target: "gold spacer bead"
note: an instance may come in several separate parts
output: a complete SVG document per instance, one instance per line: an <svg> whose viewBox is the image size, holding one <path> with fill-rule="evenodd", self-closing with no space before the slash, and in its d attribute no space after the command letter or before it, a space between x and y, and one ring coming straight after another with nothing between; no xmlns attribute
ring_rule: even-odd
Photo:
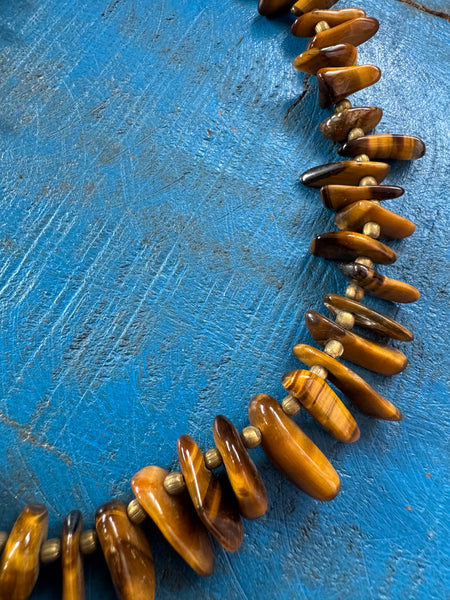
<svg viewBox="0 0 450 600"><path fill-rule="evenodd" d="M294 416L299 412L301 408L301 404L297 399L290 395L288 395L282 400L281 405L283 410L286 415L290 416Z"/></svg>
<svg viewBox="0 0 450 600"><path fill-rule="evenodd" d="M164 480L164 488L167 493L171 495L177 495L183 492L186 486L186 484L182 473L178 472L174 472L167 475Z"/></svg>
<svg viewBox="0 0 450 600"><path fill-rule="evenodd" d="M52 538L44 541L40 549L40 561L45 564L47 563L51 563L57 560L61 557L61 540L58 538Z"/></svg>
<svg viewBox="0 0 450 600"><path fill-rule="evenodd" d="M378 185L378 183L376 179L372 176L366 176L361 179L358 185L361 186L371 186Z"/></svg>
<svg viewBox="0 0 450 600"><path fill-rule="evenodd" d="M255 448L260 444L262 439L262 435L260 429L251 425L244 428L241 433L241 437L244 444L246 448L251 449Z"/></svg>
<svg viewBox="0 0 450 600"><path fill-rule="evenodd" d="M321 365L317 364L311 366L310 371L320 377L325 381L328 376L328 372L326 368Z"/></svg>
<svg viewBox="0 0 450 600"><path fill-rule="evenodd" d="M89 530L82 531L80 535L80 549L82 553L86 555L94 553L97 549L98 545L98 539L97 532L92 529L87 529Z"/></svg>
<svg viewBox="0 0 450 600"><path fill-rule="evenodd" d="M8 532L4 531L0 531L0 553L1 553L5 546L9 536Z"/></svg>
<svg viewBox="0 0 450 600"><path fill-rule="evenodd" d="M351 103L348 99L344 99L339 102L335 105L335 111L336 113L340 113L352 108L352 104Z"/></svg>
<svg viewBox="0 0 450 600"><path fill-rule="evenodd" d="M377 239L380 237L381 229L379 224L374 222L373 222L368 221L364 226L362 231L364 235L366 235L372 238Z"/></svg>
<svg viewBox="0 0 450 600"><path fill-rule="evenodd" d="M324 352L333 358L338 358L343 354L344 350L342 343L337 340L332 339L327 342L324 348Z"/></svg>
<svg viewBox="0 0 450 600"><path fill-rule="evenodd" d="M206 467L211 470L218 468L222 463L222 458L220 453L217 448L212 448L207 450L204 454L204 458Z"/></svg>
<svg viewBox="0 0 450 600"><path fill-rule="evenodd" d="M130 521L137 525L141 524L147 517L147 514L142 507L137 499L135 498L128 503L127 510L128 517Z"/></svg>
<svg viewBox="0 0 450 600"><path fill-rule="evenodd" d="M345 292L345 296L350 299L357 300L355 301L360 301L363 299L364 295L364 291L361 287L354 283L350 283L347 287Z"/></svg>
<svg viewBox="0 0 450 600"><path fill-rule="evenodd" d="M370 157L366 154L361 154L354 157L354 160L358 162L370 162Z"/></svg>
<svg viewBox="0 0 450 600"><path fill-rule="evenodd" d="M361 256L355 259L355 263L361 264L369 268L373 268L373 261L369 258Z"/></svg>
<svg viewBox="0 0 450 600"><path fill-rule="evenodd" d="M365 135L363 129L356 127L358 128L355 128L351 129L348 135L348 141L359 138Z"/></svg>
<svg viewBox="0 0 450 600"><path fill-rule="evenodd" d="M337 313L336 318L336 323L342 327L348 330L350 330L354 327L355 321L354 315L352 313L345 311L341 311Z"/></svg>
<svg viewBox="0 0 450 600"><path fill-rule="evenodd" d="M318 33L330 29L330 27L328 23L326 21L322 20L323 21L319 21L315 26L315 32Z"/></svg>

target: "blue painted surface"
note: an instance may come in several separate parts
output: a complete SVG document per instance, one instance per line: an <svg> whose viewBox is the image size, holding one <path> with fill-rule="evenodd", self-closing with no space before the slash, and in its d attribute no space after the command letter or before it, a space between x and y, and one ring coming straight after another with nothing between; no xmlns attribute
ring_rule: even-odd
<svg viewBox="0 0 450 600"><path fill-rule="evenodd" d="M280 375L299 365L290 353L294 342L312 342L302 320L306 308L320 309L324 293L344 291L345 283L333 265L310 256L307 248L313 235L333 228L333 215L322 208L317 192L301 187L297 176L308 167L335 159L335 150L316 128L328 112L318 109L315 83L292 70L291 62L307 43L289 35L290 17L270 22L257 16L253 0L227 0L207 7L201 0L111 0L26 0L0 1L0 45L1 223L0 227L1 373L0 430L2 528L10 527L22 505L34 498L50 507L50 535L58 535L63 515L75 507L82 509L90 527L95 506L112 497L130 498L129 478L138 468L151 463L175 467L175 441L182 432L192 434L205 450L212 444L211 421L221 411L243 427L248 399L261 390L282 398ZM233 556L216 546L216 572L208 581L197 578L167 546L155 528L148 529L155 558L158 598L237 598L336 600L449 598L448 541L448 218L445 214L448 185L448 22L398 2L369 0L363 8L382 22L378 35L360 48L360 61L379 64L384 74L379 84L355 95L354 103L382 105L386 114L376 131L419 134L428 144L427 156L412 165L394 164L388 182L406 187L407 195L385 204L417 222L415 236L394 244L400 259L384 273L415 283L424 295L416 305L398 306L367 300L415 331L417 340L403 348L412 363L401 376L386 378L355 369L401 408L406 418L399 424L376 422L357 413L362 433L359 443L347 447L333 440L303 414L297 420L333 462L342 478L343 490L333 503L321 504L296 491L267 462L259 449L254 453L270 493L270 511L257 522L246 522L243 548ZM114 596L101 558L87 558L88 599L108 600ZM60 598L59 567L43 570L33 600ZM304 90L302 101L289 110Z"/></svg>

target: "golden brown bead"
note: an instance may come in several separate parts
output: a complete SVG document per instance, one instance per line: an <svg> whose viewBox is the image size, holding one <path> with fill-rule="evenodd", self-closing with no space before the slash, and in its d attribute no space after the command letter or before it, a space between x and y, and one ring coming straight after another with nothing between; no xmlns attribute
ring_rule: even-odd
<svg viewBox="0 0 450 600"><path fill-rule="evenodd" d="M176 495L182 493L186 488L186 484L182 473L178 472L172 472L174 473L169 473L166 477L164 481L164 487L167 493L172 495Z"/></svg>
<svg viewBox="0 0 450 600"><path fill-rule="evenodd" d="M341 112L337 110L339 102L336 106L336 112L322 122L319 127L324 136L334 141L341 141L346 140L350 132L354 129L358 129L362 131L362 135L371 130L378 124L382 116L382 109L375 107L350 107L346 110Z"/></svg>
<svg viewBox="0 0 450 600"><path fill-rule="evenodd" d="M360 17L342 23L325 31L320 32L313 37L308 44L307 49L317 47L326 47L345 42L352 44L353 46L357 46L363 43L369 39L377 32L379 25L377 19L370 17Z"/></svg>
<svg viewBox="0 0 450 600"><path fill-rule="evenodd" d="M88 555L94 553L98 548L98 540L97 531L90 529L80 532L80 549L83 555Z"/></svg>
<svg viewBox="0 0 450 600"><path fill-rule="evenodd" d="M361 136L358 140L350 140L339 150L339 154L352 157L360 153L366 153L370 158L379 159L388 159L413 160L421 158L425 153L426 148L424 142L418 137L406 135L379 134Z"/></svg>
<svg viewBox="0 0 450 600"><path fill-rule="evenodd" d="M386 163L378 162L371 162L365 163L354 161L340 161L314 167L306 171L301 175L300 180L304 185L315 187L320 187L335 184L354 185L358 185L362 179L371 176L375 182L375 185L383 180L389 172L390 168Z"/></svg>
<svg viewBox="0 0 450 600"><path fill-rule="evenodd" d="M315 48L305 51L296 57L293 64L296 69L309 74L315 75L319 69L326 67L335 67L355 65L357 58L357 51L355 47L349 44L340 44L331 47L323 48Z"/></svg>
<svg viewBox="0 0 450 600"><path fill-rule="evenodd" d="M291 9L292 13L297 16L301 16L302 14L307 13L316 9L327 9L334 5L338 0L297 0Z"/></svg>
<svg viewBox="0 0 450 600"><path fill-rule="evenodd" d="M66 518L63 525L61 555L62 561L63 595L62 593L63 600L84 600L85 596L85 587L83 565L83 559L80 547L80 539L82 531L83 523L82 515L80 511L72 511Z"/></svg>
<svg viewBox="0 0 450 600"><path fill-rule="evenodd" d="M367 200L362 200L346 206L337 213L335 218L336 224L339 229L361 231L367 222L376 222L380 227L380 236L384 238L396 239L410 236L415 230L415 225L407 219L371 201Z"/></svg>
<svg viewBox="0 0 450 600"><path fill-rule="evenodd" d="M340 231L336 232L328 232L315 237L311 243L310 250L313 255L324 258L328 260L353 260L359 256L364 256L369 258L379 264L393 264L397 258L397 254L388 246L366 235L360 233L349 231Z"/></svg>
<svg viewBox="0 0 450 600"><path fill-rule="evenodd" d="M255 448L261 444L262 437L261 432L257 427L251 425L244 428L241 433L241 437L246 448L251 449Z"/></svg>
<svg viewBox="0 0 450 600"><path fill-rule="evenodd" d="M40 552L40 559L41 563L46 564L54 562L61 557L61 540L58 538L52 538L44 541L41 547Z"/></svg>
<svg viewBox="0 0 450 600"><path fill-rule="evenodd" d="M327 67L319 69L316 74L318 83L319 95L319 105L324 108L338 102L347 96L375 84L381 78L381 71L376 65L360 65L337 67Z"/></svg>
<svg viewBox="0 0 450 600"><path fill-rule="evenodd" d="M339 210L350 204L360 201L368 200L377 201L400 197L404 193L404 189L398 186L381 185L365 186L331 185L325 185L320 191L322 202L325 207L330 209Z"/></svg>
<svg viewBox="0 0 450 600"><path fill-rule="evenodd" d="M365 16L364 10L357 8L348 8L350 9L328 10L315 9L300 16L292 25L291 30L293 35L299 37L309 37L318 32L316 26L323 22L327 23L328 27L327 28L333 27L342 23L356 18Z"/></svg>

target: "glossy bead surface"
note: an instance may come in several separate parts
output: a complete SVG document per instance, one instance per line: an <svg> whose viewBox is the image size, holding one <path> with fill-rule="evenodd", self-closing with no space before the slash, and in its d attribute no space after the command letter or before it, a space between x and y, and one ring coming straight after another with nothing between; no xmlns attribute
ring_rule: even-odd
<svg viewBox="0 0 450 600"><path fill-rule="evenodd" d="M286 390L299 401L318 422L338 440L349 443L358 440L361 435L357 424L353 417L339 398L322 378L310 371L304 370L294 370L283 376L282 383Z"/></svg>
<svg viewBox="0 0 450 600"><path fill-rule="evenodd" d="M314 498L324 501L333 499L338 493L340 489L340 482L339 477L332 465L320 450L304 433L291 418L286 415L277 401L269 395L259 394L251 400L248 411L250 422L262 431L262 447L269 460L297 487Z"/></svg>
<svg viewBox="0 0 450 600"><path fill-rule="evenodd" d="M319 22L323 21L327 22L330 27L333 27L347 21L360 17L364 17L366 13L362 8L348 8L347 9L327 10L316 9L302 15L292 24L291 31L294 36L301 37L307 37L314 36L316 32L315 27Z"/></svg>
<svg viewBox="0 0 450 600"><path fill-rule="evenodd" d="M363 200L375 200L380 201L397 198L404 194L404 189L398 186L383 185L365 186L335 185L326 185L321 188L320 192L323 205L327 208L337 210L355 202Z"/></svg>
<svg viewBox="0 0 450 600"><path fill-rule="evenodd" d="M293 353L299 360L309 367L316 365L322 365L328 372L328 379L339 389L343 392L356 408L366 415L383 420L399 421L402 417L401 413L395 405L385 398L375 390L356 373L335 359L329 356L323 352L311 346L303 344L300 344L293 347Z"/></svg>
<svg viewBox="0 0 450 600"><path fill-rule="evenodd" d="M347 21L329 29L322 31L314 36L307 45L307 49L317 47L324 47L345 42L357 46L363 43L372 37L378 31L379 23L374 17L361 17Z"/></svg>
<svg viewBox="0 0 450 600"><path fill-rule="evenodd" d="M361 128L365 133L373 129L378 124L382 117L382 109L377 107L354 107L343 111L335 113L320 123L319 127L322 134L329 139L336 141L341 141L346 140L349 133L353 128Z"/></svg>
<svg viewBox="0 0 450 600"><path fill-rule="evenodd" d="M95 515L97 535L119 600L153 600L155 593L155 578L152 554L146 538L141 528L131 523L128 517L126 504L122 501L112 500L98 508Z"/></svg>
<svg viewBox="0 0 450 600"><path fill-rule="evenodd" d="M240 511L245 518L254 519L261 517L266 512L268 503L266 490L260 475L242 442L239 432L234 426L229 419L222 415L215 416L213 427L214 441L221 455L230 483L238 502Z"/></svg>
<svg viewBox="0 0 450 600"><path fill-rule="evenodd" d="M331 313L336 314L340 311L345 311L350 313L354 316L355 324L387 337L403 341L412 341L414 338L413 334L405 327L389 317L378 312L354 300L335 294L327 294L324 299L324 303L326 307Z"/></svg>
<svg viewBox="0 0 450 600"><path fill-rule="evenodd" d="M48 516L47 509L42 504L29 504L22 511L16 521L10 533L2 554L0 564L0 600L25 600L31 593L37 580L39 571L40 550L43 542L47 537L48 527Z"/></svg>
<svg viewBox="0 0 450 600"><path fill-rule="evenodd" d="M328 232L315 237L311 243L310 250L313 255L330 260L352 260L359 256L369 257L373 262L380 264L393 264L397 258L397 254L388 246L370 237L360 233L349 231L339 231L337 232Z"/></svg>
<svg viewBox="0 0 450 600"><path fill-rule="evenodd" d="M258 0L258 12L263 16L269 17L274 16L283 12L287 11L291 8L294 3L294 0Z"/></svg>
<svg viewBox="0 0 450 600"><path fill-rule="evenodd" d="M334 46L323 48L315 48L307 50L295 58L293 65L297 70L314 75L324 67L334 67L355 65L357 58L357 51L355 47L349 44L339 44Z"/></svg>
<svg viewBox="0 0 450 600"><path fill-rule="evenodd" d="M297 16L301 16L302 14L310 12L316 9L327 9L331 8L335 3L336 5L337 0L299 0L292 5L291 12Z"/></svg>
<svg viewBox="0 0 450 600"><path fill-rule="evenodd" d="M413 286L407 283L387 277L381 274L373 269L358 263L352 263L348 264L339 264L338 268L345 277L358 285L368 294L390 301L404 303L409 303L417 301L420 297L420 292Z"/></svg>
<svg viewBox="0 0 450 600"><path fill-rule="evenodd" d="M310 310L305 313L305 322L309 331L316 342L324 347L329 339L340 341L344 349L343 358L375 372L387 375L393 375L402 371L407 366L407 358L403 353L392 347L380 344L346 330L327 318L315 311Z"/></svg>
<svg viewBox="0 0 450 600"><path fill-rule="evenodd" d="M374 134L365 136L349 141L339 150L339 154L351 157L363 153L367 155L372 159L388 159L411 160L419 159L425 154L426 148L424 142L418 137L406 135L382 134Z"/></svg>
<svg viewBox="0 0 450 600"><path fill-rule="evenodd" d="M358 185L360 180L365 177L370 176L374 177L379 184L389 173L390 168L388 164L380 162L339 161L310 168L301 175L300 180L303 184L312 187L320 187L333 184Z"/></svg>
<svg viewBox="0 0 450 600"><path fill-rule="evenodd" d="M181 435L177 442L178 456L189 494L199 517L210 532L224 548L231 552L236 551L240 546L243 540L243 527L235 498L223 488L216 476L205 466L203 455L194 440L187 435Z"/></svg>
<svg viewBox="0 0 450 600"><path fill-rule="evenodd" d="M61 554L63 590L62 596L63 600L84 600L85 596L85 587L83 565L83 560L80 548L80 538L83 527L83 519L80 511L74 510L67 515L63 525L61 544L62 542Z"/></svg>
<svg viewBox="0 0 450 600"><path fill-rule="evenodd" d="M376 65L361 65L338 67L328 67L320 69L316 72L318 82L319 100L319 105L324 108L337 103L352 94L376 83L381 78L381 70ZM353 156L363 153L356 152Z"/></svg>
<svg viewBox="0 0 450 600"><path fill-rule="evenodd" d="M399 239L407 237L413 234L415 230L415 226L413 222L387 209L368 200L363 200L349 205L337 212L335 219L336 224L339 229L344 230L362 231L364 225L368 222L376 222L380 227L380 237L392 239Z"/></svg>

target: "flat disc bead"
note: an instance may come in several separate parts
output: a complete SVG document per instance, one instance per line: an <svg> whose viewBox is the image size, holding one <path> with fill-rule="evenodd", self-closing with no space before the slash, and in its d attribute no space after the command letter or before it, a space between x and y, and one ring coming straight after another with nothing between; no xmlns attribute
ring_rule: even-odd
<svg viewBox="0 0 450 600"><path fill-rule="evenodd" d="M357 46L363 43L369 39L378 31L379 23L376 18L368 17L361 17L345 22L316 34L307 45L307 49L317 47L325 47L345 42Z"/></svg>
<svg viewBox="0 0 450 600"><path fill-rule="evenodd" d="M366 15L365 11L360 8L346 8L348 9L328 10L317 9L302 15L292 24L291 31L294 36L301 37L307 37L314 36L316 32L315 27L319 22L323 21L327 22L330 27L333 27L347 21L360 17L365 17Z"/></svg>
<svg viewBox="0 0 450 600"><path fill-rule="evenodd" d="M62 569L63 591L62 596L63 600L85 600L85 586L83 566L83 559L80 547L80 538L83 528L83 519L80 511L76 510L69 513L66 518L63 525L61 544L61 561Z"/></svg>
<svg viewBox="0 0 450 600"><path fill-rule="evenodd" d="M279 403L269 395L259 394L251 400L248 411L250 423L260 429L262 433L261 447L269 459L291 482L304 492L316 499L324 501L332 500L338 493L340 489L340 482L339 477L332 465L320 450L304 433L293 420L284 413Z"/></svg>
<svg viewBox="0 0 450 600"><path fill-rule="evenodd" d="M313 255L330 260L352 260L360 256L368 257L374 262L380 264L392 264L397 260L397 255L394 250L388 246L370 237L360 233L349 231L340 231L336 232L328 232L315 237L311 243L310 250Z"/></svg>
<svg viewBox="0 0 450 600"><path fill-rule="evenodd" d="M409 236L413 234L415 230L415 226L413 222L391 211L368 200L363 200L349 205L337 212L335 217L335 221L338 228L342 230L347 230L362 231L366 223L370 221L377 223L380 227L380 237L391 239L401 239Z"/></svg>
<svg viewBox="0 0 450 600"><path fill-rule="evenodd" d="M334 67L354 65L357 59L357 51L355 47L349 44L341 44L324 48L315 48L307 50L295 58L293 65L297 70L314 75L324 67Z"/></svg>
<svg viewBox="0 0 450 600"><path fill-rule="evenodd" d="M380 122L383 113L381 108L375 107L353 107L338 113L335 113L320 123L319 128L322 134L329 139L336 141L341 141L346 140L351 129L356 128L362 129L365 133L373 129Z"/></svg>
<svg viewBox="0 0 450 600"><path fill-rule="evenodd" d="M331 8L335 3L336 5L337 0L299 0L292 5L291 12L297 16L301 16L302 14L310 12L316 9L327 9Z"/></svg>
<svg viewBox="0 0 450 600"><path fill-rule="evenodd" d="M327 208L337 210L355 202L363 200L374 200L381 201L398 198L404 194L404 189L398 186L383 185L363 186L337 185L325 185L320 189L321 198L323 205Z"/></svg>
<svg viewBox="0 0 450 600"><path fill-rule="evenodd" d="M426 148L424 142L419 138L414 136L393 134L373 134L354 139L345 143L339 151L342 156L355 156L359 154L367 154L371 159L376 158L388 159L411 160L419 159L425 154Z"/></svg>
<svg viewBox="0 0 450 600"><path fill-rule="evenodd" d="M316 72L318 82L319 104L322 108L326 108L332 104L336 104L350 95L374 84L381 78L381 70L375 65L366 64L362 65L338 67L328 67L320 69ZM351 154L354 156L363 152Z"/></svg>
<svg viewBox="0 0 450 600"><path fill-rule="evenodd" d="M258 0L258 12L263 16L270 17L289 10L292 6L295 0Z"/></svg>

